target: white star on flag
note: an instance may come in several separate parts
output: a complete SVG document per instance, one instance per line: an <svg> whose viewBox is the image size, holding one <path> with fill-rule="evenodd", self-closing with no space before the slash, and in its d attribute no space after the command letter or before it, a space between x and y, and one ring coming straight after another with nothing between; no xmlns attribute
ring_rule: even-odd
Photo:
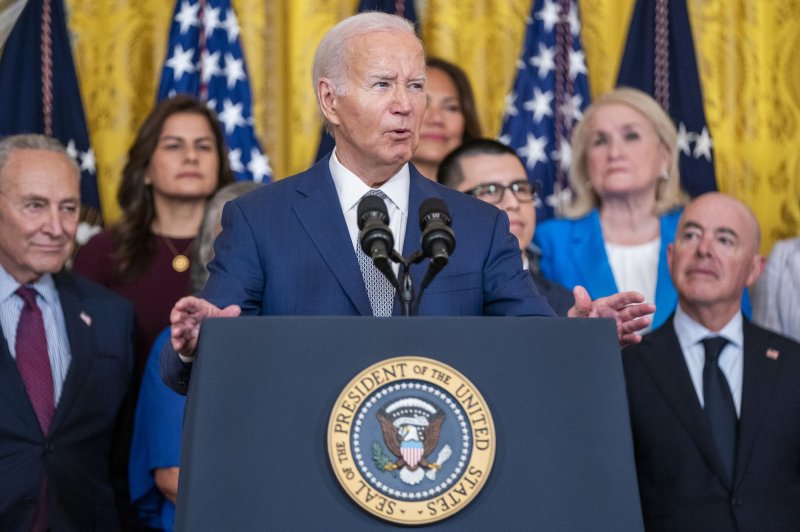
<svg viewBox="0 0 800 532"><path fill-rule="evenodd" d="M547 139L543 137L542 138L538 138L529 133L527 136L527 144L517 150L520 156L526 160L526 165L530 170L539 162L543 163L547 161L547 157L545 151L547 144Z"/></svg>
<svg viewBox="0 0 800 532"><path fill-rule="evenodd" d="M92 148L90 147L87 151L82 153L82 158L80 167L82 171L87 171L91 173L95 173L96 169L95 158L94 153Z"/></svg>
<svg viewBox="0 0 800 532"><path fill-rule="evenodd" d="M241 149L239 148L228 151L228 160L232 171L236 173L243 172L245 168L241 161Z"/></svg>
<svg viewBox="0 0 800 532"><path fill-rule="evenodd" d="M175 15L174 20L178 22L180 26L180 33L183 34L187 33L190 27L197 27L199 23L198 15L200 7L200 3L192 5L186 1L181 2L181 10Z"/></svg>
<svg viewBox="0 0 800 532"><path fill-rule="evenodd" d="M515 103L517 97L516 93L513 92L506 95L504 103L505 107L505 114L509 116L518 116L518 110Z"/></svg>
<svg viewBox="0 0 800 532"><path fill-rule="evenodd" d="M696 136L693 157L698 159L702 155L707 161L711 161L711 150L713 146L712 140L707 128L704 127L700 134Z"/></svg>
<svg viewBox="0 0 800 532"><path fill-rule="evenodd" d="M571 117L575 121L580 121L583 116L581 109L583 106L583 97L579 94L574 94L568 101L563 104L562 111L566 117Z"/></svg>
<svg viewBox="0 0 800 532"><path fill-rule="evenodd" d="M172 56L166 61L165 65L173 69L174 80L176 81L180 80L185 73L191 73L195 72L195 67L192 61L193 61L194 49L184 50L182 46L179 43L175 48Z"/></svg>
<svg viewBox="0 0 800 532"><path fill-rule="evenodd" d="M225 65L224 70L227 81L227 85L229 90L235 87L237 81L246 79L246 76L244 72L243 61L235 58L230 54L225 54Z"/></svg>
<svg viewBox="0 0 800 532"><path fill-rule="evenodd" d="M545 0L543 8L535 14L535 18L542 21L546 32L551 32L559 21L560 17L560 9L557 3L551 0Z"/></svg>
<svg viewBox="0 0 800 532"><path fill-rule="evenodd" d="M258 149L253 148L251 152L250 162L247 164L247 168L253 176L253 180L261 183L264 177L271 176L272 172L268 159L265 154L261 153Z"/></svg>
<svg viewBox="0 0 800 532"><path fill-rule="evenodd" d="M578 74L587 74L587 70L585 62L585 53L581 50L572 50L569 54L569 60L570 64L569 73L570 77L574 80Z"/></svg>
<svg viewBox="0 0 800 532"><path fill-rule="evenodd" d="M209 54L208 50L203 50L201 61L201 68L202 80L204 84L207 84L213 76L221 75L223 72L220 66L220 50Z"/></svg>
<svg viewBox="0 0 800 532"><path fill-rule="evenodd" d="M570 144L568 140L562 137L558 151L554 151L551 155L554 161L558 161L564 171L568 171L571 161L571 148Z"/></svg>
<svg viewBox="0 0 800 532"><path fill-rule="evenodd" d="M217 7L213 8L204 9L203 16L203 21L205 33L207 38L211 36L216 29L224 28L224 26L220 19L221 9Z"/></svg>
<svg viewBox="0 0 800 532"><path fill-rule="evenodd" d="M69 156L78 163L78 157L79 155L74 139L70 139L66 147L66 151Z"/></svg>
<svg viewBox="0 0 800 532"><path fill-rule="evenodd" d="M232 9L228 9L226 13L226 18L224 24L225 29L228 34L228 38L229 42L233 42L238 38L240 31L240 27L238 23L237 17Z"/></svg>
<svg viewBox="0 0 800 532"><path fill-rule="evenodd" d="M580 21L578 15L578 8L575 2L572 1L570 11L568 15L568 21L572 35L575 37L580 35L580 27L581 29Z"/></svg>
<svg viewBox="0 0 800 532"><path fill-rule="evenodd" d="M539 45L539 54L531 58L530 61L531 65L538 68L538 76L543 79L551 72L555 70L555 52L553 48L545 46L542 42Z"/></svg>
<svg viewBox="0 0 800 532"><path fill-rule="evenodd" d="M689 144L690 140L685 124L681 122L678 129L678 135L677 144L681 152L688 156L691 155L691 149Z"/></svg>
<svg viewBox="0 0 800 532"><path fill-rule="evenodd" d="M246 122L243 116L242 111L243 106L239 103L235 104L229 99L226 99L223 103L223 111L218 114L218 118L225 128L226 134L231 134L236 127L240 127L246 125Z"/></svg>
<svg viewBox="0 0 800 532"><path fill-rule="evenodd" d="M546 116L553 116L551 104L553 99L553 92L547 91L543 93L539 87L534 87L534 95L531 100L524 102L523 107L525 110L533 113L533 117L536 122L540 122Z"/></svg>

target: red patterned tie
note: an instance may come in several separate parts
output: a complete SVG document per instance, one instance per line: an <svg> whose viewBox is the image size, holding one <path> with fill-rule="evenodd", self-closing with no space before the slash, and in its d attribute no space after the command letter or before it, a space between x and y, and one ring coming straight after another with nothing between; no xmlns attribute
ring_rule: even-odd
<svg viewBox="0 0 800 532"><path fill-rule="evenodd" d="M43 432L46 436L54 411L54 392L52 374L48 353L47 341L41 312L36 302L36 292L32 287L22 286L16 292L25 301L21 312L17 330L16 343L16 362L21 376Z"/></svg>
<svg viewBox="0 0 800 532"><path fill-rule="evenodd" d="M16 363L43 432L46 436L54 411L54 394L53 381L42 314L36 302L36 292L33 288L22 285L16 292L23 299L24 305L21 312L16 335ZM47 482L45 477L40 485L39 500L31 529L32 532L46 531L48 526L47 503Z"/></svg>

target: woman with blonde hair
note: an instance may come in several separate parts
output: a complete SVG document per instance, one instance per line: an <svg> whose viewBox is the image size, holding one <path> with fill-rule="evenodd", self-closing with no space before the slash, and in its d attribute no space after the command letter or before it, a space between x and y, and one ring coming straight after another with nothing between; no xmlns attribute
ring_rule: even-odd
<svg viewBox="0 0 800 532"><path fill-rule="evenodd" d="M677 305L677 295L670 278L667 263L667 245L673 241L681 208L689 198L680 187L678 135L672 120L654 99L643 92L629 88L617 88L602 96L591 105L574 131L571 144L572 158L569 180L574 197L564 210L568 218L546 221L537 228L535 242L542 252L541 271L545 277L569 287L583 285L593 299L622 291L634 290L643 293L647 301L657 304L652 324L653 330L663 323Z"/></svg>

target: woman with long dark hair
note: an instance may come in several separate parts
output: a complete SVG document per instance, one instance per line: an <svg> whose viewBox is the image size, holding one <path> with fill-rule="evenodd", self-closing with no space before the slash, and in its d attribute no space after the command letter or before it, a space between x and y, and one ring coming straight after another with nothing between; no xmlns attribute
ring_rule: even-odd
<svg viewBox="0 0 800 532"><path fill-rule="evenodd" d="M204 104L186 96L176 96L159 103L144 121L130 150L118 192L118 198L122 213L120 220L108 230L97 235L78 251L72 270L100 283L132 301L135 306L137 322L136 355L136 375L140 377L150 347L161 330L169 324L169 313L176 300L190 293L189 272L192 249L208 199L220 188L233 180L222 131L215 115Z"/></svg>

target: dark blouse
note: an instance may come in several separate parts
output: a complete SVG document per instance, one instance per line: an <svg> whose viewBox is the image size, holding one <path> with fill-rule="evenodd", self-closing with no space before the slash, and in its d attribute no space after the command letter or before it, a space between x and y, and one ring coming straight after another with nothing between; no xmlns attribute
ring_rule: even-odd
<svg viewBox="0 0 800 532"><path fill-rule="evenodd" d="M179 273L172 268L173 254L161 236L155 236L155 256L148 269L132 280L122 281L118 278L116 261L112 258L112 239L109 231L103 231L95 236L86 244L79 249L72 268L73 272L86 277L106 287L134 303L136 318L136 357L135 366L137 381L143 373L149 351L158 335L169 323L169 317L172 307L177 300L189 294L190 286L189 270ZM193 239L177 239L169 239L173 246L179 253L183 253L191 244Z"/></svg>

